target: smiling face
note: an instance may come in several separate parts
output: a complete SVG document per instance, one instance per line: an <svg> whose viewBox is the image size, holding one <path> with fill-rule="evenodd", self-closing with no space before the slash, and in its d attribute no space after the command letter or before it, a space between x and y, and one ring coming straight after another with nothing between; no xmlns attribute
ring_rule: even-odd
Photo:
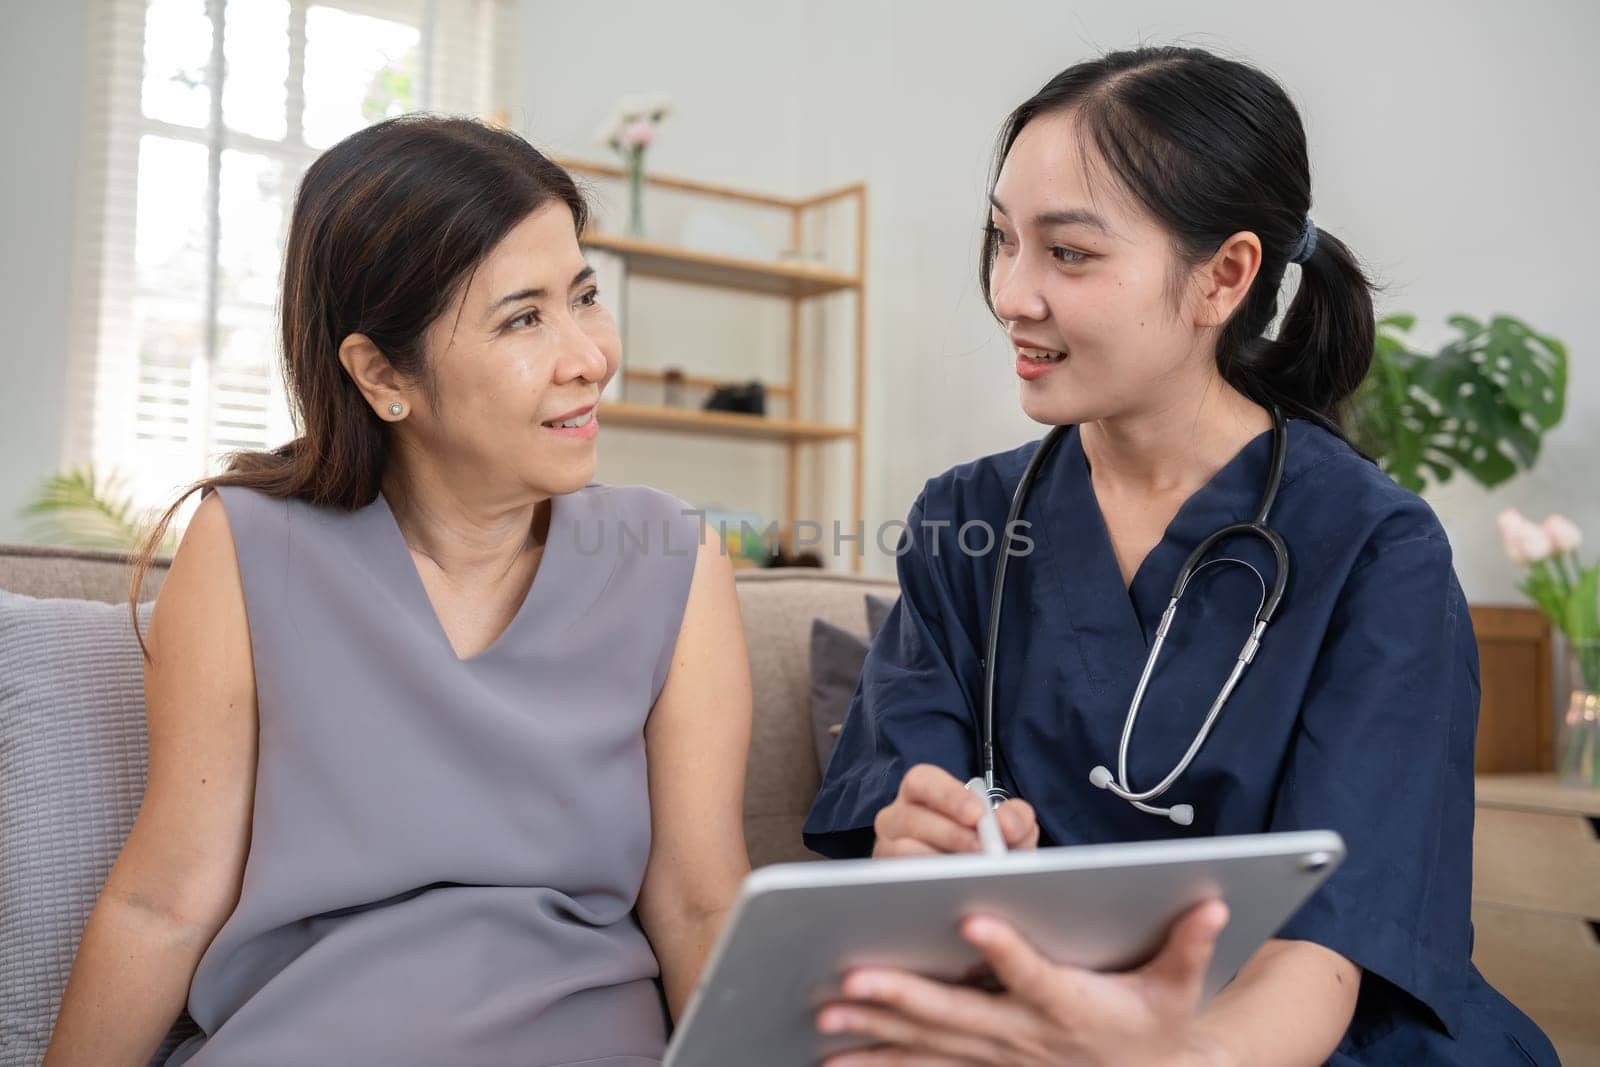
<svg viewBox="0 0 1600 1067"><path fill-rule="evenodd" d="M427 462L452 479L469 479L494 495L555 494L575 491L592 481L596 462L596 407L602 390L619 367L620 343L613 317L599 302L595 280L578 244L571 211L556 201L534 211L513 228L479 264L461 293L426 330L424 344L429 375L426 390L419 384L406 390L412 411L395 428L407 453L423 453Z"/></svg>
<svg viewBox="0 0 1600 1067"><path fill-rule="evenodd" d="M1056 425L1079 423L1161 409L1175 396L1214 375L1215 329L1205 323L1204 309L1188 299L1190 271L1179 262L1168 234L1084 150L1071 112L1040 115L1022 129L1004 160L992 197L990 223L996 231L989 297L1014 346L1023 410L1036 421Z"/></svg>

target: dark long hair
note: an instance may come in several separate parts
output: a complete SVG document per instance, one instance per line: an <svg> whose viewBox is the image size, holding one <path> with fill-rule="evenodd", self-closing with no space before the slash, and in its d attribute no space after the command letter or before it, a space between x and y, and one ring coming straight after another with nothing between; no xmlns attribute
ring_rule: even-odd
<svg viewBox="0 0 1600 1067"><path fill-rule="evenodd" d="M137 633L137 603L147 569L178 508L192 493L221 486L246 486L273 497L350 510L372 503L380 491L388 454L389 432L345 371L337 355L344 339L357 332L370 338L401 376L431 390L422 343L425 330L450 304L484 257L519 222L548 202L566 203L580 235L588 221L588 205L570 175L514 133L468 119L415 114L380 122L346 138L314 161L300 182L286 244L279 309L284 379L298 437L274 451L233 454L225 472L190 485L161 516L136 559L129 601Z"/></svg>
<svg viewBox="0 0 1600 1067"><path fill-rule="evenodd" d="M990 189L1021 130L1036 117L1071 110L1088 162L1091 147L1107 169L1169 233L1182 263L1192 267L1211 257L1228 237L1243 230L1257 234L1263 248L1261 267L1246 296L1220 334L1215 361L1224 380L1257 403L1278 406L1286 416L1307 419L1343 437L1342 405L1365 377L1374 355L1375 326L1371 284L1347 245L1320 229L1311 258L1303 264L1299 286L1274 339L1264 335L1276 314L1278 292L1312 203L1305 133L1297 110L1277 81L1249 65L1190 48L1160 47L1117 52L1065 69L1009 115L998 141ZM980 252L980 283L991 310L990 285L996 248L992 233Z"/></svg>

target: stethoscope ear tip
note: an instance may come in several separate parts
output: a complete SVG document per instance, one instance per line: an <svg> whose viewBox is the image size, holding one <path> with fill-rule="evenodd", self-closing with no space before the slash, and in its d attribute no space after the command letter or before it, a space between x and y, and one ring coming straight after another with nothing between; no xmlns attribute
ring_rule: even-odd
<svg viewBox="0 0 1600 1067"><path fill-rule="evenodd" d="M1090 784L1100 789L1109 789L1113 777L1108 768L1102 765L1093 768L1089 776Z"/></svg>
<svg viewBox="0 0 1600 1067"><path fill-rule="evenodd" d="M1192 806L1185 804L1179 804L1170 808L1168 812L1169 819L1174 823L1181 826L1188 826L1192 824L1194 816L1194 811Z"/></svg>

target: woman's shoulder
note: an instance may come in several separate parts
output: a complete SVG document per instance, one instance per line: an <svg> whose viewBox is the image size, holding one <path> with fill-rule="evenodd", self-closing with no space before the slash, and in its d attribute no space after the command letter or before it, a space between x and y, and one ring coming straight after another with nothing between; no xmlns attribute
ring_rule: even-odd
<svg viewBox="0 0 1600 1067"><path fill-rule="evenodd" d="M1286 467L1280 498L1271 522L1293 521L1340 537L1341 543L1362 545L1356 567L1402 545L1416 543L1425 549L1428 545L1447 565L1451 557L1447 533L1434 510L1421 496L1399 484L1343 438L1317 425L1297 420L1291 423L1290 459ZM1301 518L1285 520L1285 513L1298 513Z"/></svg>
<svg viewBox="0 0 1600 1067"><path fill-rule="evenodd" d="M704 512L674 494L649 486L633 484L619 485L593 482L560 498L552 519L561 529L552 528L552 535L572 538L584 556L604 556L616 560L628 559L636 565L655 563L650 569L691 569L702 538Z"/></svg>
<svg viewBox="0 0 1600 1067"><path fill-rule="evenodd" d="M927 514L937 512L969 516L992 516L996 510L1004 516L1025 468L1043 441L1042 437L1005 451L989 454L954 466L927 480L918 500L919 507Z"/></svg>
<svg viewBox="0 0 1600 1067"><path fill-rule="evenodd" d="M330 520L358 511L362 508L344 509L318 504L293 496L281 496L248 485L224 484L205 488L203 492L204 502L210 502L214 496L233 526L246 526L253 530L286 523L299 516L313 516Z"/></svg>
<svg viewBox="0 0 1600 1067"><path fill-rule="evenodd" d="M573 501L578 502L588 511L657 516L698 515L698 511L680 497L655 487L637 484L611 484L595 481L569 495Z"/></svg>

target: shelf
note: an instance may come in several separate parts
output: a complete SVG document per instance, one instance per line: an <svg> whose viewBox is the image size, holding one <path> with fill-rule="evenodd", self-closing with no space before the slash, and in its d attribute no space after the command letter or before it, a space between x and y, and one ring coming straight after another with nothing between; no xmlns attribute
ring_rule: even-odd
<svg viewBox="0 0 1600 1067"><path fill-rule="evenodd" d="M662 370L650 368L634 368L624 367L621 372L626 381L635 381L665 386L666 374ZM724 385L743 383L734 379L726 378L714 378L684 374L681 380L686 387L708 391ZM781 398L786 400L791 397L793 390L786 385L764 383L765 394L769 398Z"/></svg>
<svg viewBox="0 0 1600 1067"><path fill-rule="evenodd" d="M854 439L858 433L854 427L784 419L730 412L672 408L621 402L602 402L597 414L603 430L606 426L670 431L678 433L762 439L792 443Z"/></svg>
<svg viewBox="0 0 1600 1067"><path fill-rule="evenodd" d="M589 233L582 239L585 246L615 252L624 257L631 272L638 275L703 285L796 298L809 297L859 288L859 279L830 269L798 264L745 259L700 252L654 242L605 233Z"/></svg>

